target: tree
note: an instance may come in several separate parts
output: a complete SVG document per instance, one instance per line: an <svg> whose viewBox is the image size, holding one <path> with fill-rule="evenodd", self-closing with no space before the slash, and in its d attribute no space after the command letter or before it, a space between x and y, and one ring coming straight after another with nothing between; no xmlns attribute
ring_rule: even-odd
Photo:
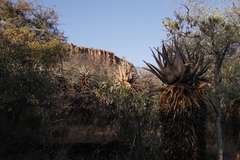
<svg viewBox="0 0 240 160"><path fill-rule="evenodd" d="M31 2L25 2L21 0L14 3L9 0L1 0L0 3L0 66L0 111L1 129L0 136L1 142L10 140L6 137L10 137L19 134L16 130L24 126L32 131L36 131L40 129L42 124L42 120L45 119L44 108L48 105L52 93L51 72L54 68L58 67L66 52L65 42L66 38L64 36L57 28L57 24L58 16L52 8L48 9L43 8L42 6Z"/></svg>
<svg viewBox="0 0 240 160"><path fill-rule="evenodd" d="M158 77L167 87L163 88L163 92L160 98L159 105L159 116L162 126L161 134L162 136L162 145L165 159L204 159L206 154L205 131L205 115L206 105L203 96L205 90L204 86L208 83L202 82L201 76L207 71L207 66L204 62L204 54L200 54L192 51L191 54L184 54L178 45L177 41L175 39L173 47L166 49L164 43L161 51L156 47L157 56L152 49L154 58L159 66L157 67L144 61L148 67L146 69Z"/></svg>
<svg viewBox="0 0 240 160"><path fill-rule="evenodd" d="M188 39L193 39L197 41L196 45L200 45L202 50L207 54L207 56L213 59L213 63L212 76L214 79L215 103L214 107L216 111L216 122L218 137L218 160L223 159L223 153L221 121L222 111L220 101L222 99L220 89L222 85L222 70L223 62L229 57L230 57L236 53L239 46L239 37L240 32L239 19L240 14L239 9L239 2L234 3L229 7L224 9L220 7L206 7L203 2L197 1L189 1L189 5L181 5L187 9L185 14L180 11L175 13L176 21L169 18L162 22L171 35L175 36L184 37ZM193 43L190 45L194 45Z"/></svg>

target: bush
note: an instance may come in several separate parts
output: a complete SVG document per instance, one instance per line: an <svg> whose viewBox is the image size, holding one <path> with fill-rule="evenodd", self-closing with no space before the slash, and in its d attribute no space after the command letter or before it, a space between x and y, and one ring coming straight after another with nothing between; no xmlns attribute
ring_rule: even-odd
<svg viewBox="0 0 240 160"><path fill-rule="evenodd" d="M157 114L157 109L155 105L148 100L148 96L143 92L139 93L126 86L109 85L105 84L99 91L99 94L105 101L108 105L109 116L112 118L112 124L111 124L113 128L117 133L121 141L123 141L128 144L129 150L128 157L135 159L158 159L159 155L159 150L158 146L159 138L159 123L156 116Z"/></svg>

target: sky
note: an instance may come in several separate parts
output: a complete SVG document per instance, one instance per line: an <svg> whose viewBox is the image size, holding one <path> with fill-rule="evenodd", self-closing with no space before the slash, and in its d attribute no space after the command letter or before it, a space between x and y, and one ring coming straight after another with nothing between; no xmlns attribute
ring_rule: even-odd
<svg viewBox="0 0 240 160"><path fill-rule="evenodd" d="M109 0L37 0L37 2L47 7L53 7L55 4L55 9L59 14L59 29L64 32L64 33L67 38L68 43L73 43L74 45L114 52L117 57L124 58L135 65L137 67L145 66L143 59L147 62L154 63L154 59L150 50L149 47L156 47L161 45L162 40L166 39L166 31L162 25L162 20L166 17L174 17L174 10L179 7L179 4L174 1L182 2L185 0Z"/></svg>
<svg viewBox="0 0 240 160"><path fill-rule="evenodd" d="M60 14L59 21L60 24L59 29L63 31L68 38L68 42L78 46L89 47L89 48L100 49L114 52L117 57L124 58L135 65L137 67L145 66L143 61L152 62L153 60L152 54L149 47L156 47L161 45L161 41L166 38L166 32L162 26L162 20L166 17L173 16L173 11L170 9L178 6L170 0L146 0L67 0L39 0L38 2L48 7L56 5L55 9Z"/></svg>

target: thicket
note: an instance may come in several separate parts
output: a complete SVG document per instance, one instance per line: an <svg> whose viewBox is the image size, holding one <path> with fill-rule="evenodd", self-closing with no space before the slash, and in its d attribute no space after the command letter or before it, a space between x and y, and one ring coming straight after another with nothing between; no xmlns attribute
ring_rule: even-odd
<svg viewBox="0 0 240 160"><path fill-rule="evenodd" d="M66 49L65 38L61 32L57 29L57 15L53 9L46 9L41 6L31 2L17 1L19 2L14 3L9 0L1 0L0 3L0 64L0 124L1 128L0 135L0 149L1 157L2 159L9 154L14 155L23 151L27 151L34 142L32 135L33 134L41 136L47 125L46 123L48 119L48 109L52 107L55 91L54 69L61 67L61 62L66 53ZM22 145L20 144L26 144L27 141L30 146Z"/></svg>
<svg viewBox="0 0 240 160"><path fill-rule="evenodd" d="M81 55L69 55L68 45L62 32L58 30L58 15L53 8L46 8L35 3L20 1L14 3L9 0L0 0L0 122L0 159L83 159L163 159L161 124L159 120L159 100L161 95L160 88L166 87L159 79L149 72L139 68L137 77L127 68L122 67L126 64L107 65L100 63L95 63ZM218 90L222 112L221 121L223 131L224 157L231 159L236 158L240 151L239 134L240 117L239 104L239 43L235 39L239 36L233 36L231 45L222 62L220 84ZM225 29L239 32L239 24L222 24L224 20L221 16L216 19L210 15L208 19L201 21L195 17L182 17L176 14L176 23L167 18L164 24L170 33L170 37L178 35L181 48L186 54L192 50L205 53L213 48L210 44L221 47L224 41L218 41L221 33L225 36L233 32L222 32ZM210 85L205 98L209 99L207 106L207 123L206 127L207 147L207 159L216 159L216 131L215 126L216 112L213 101L215 92L214 87ZM206 56L211 59L207 76L209 80L214 79L213 73L214 69L214 55L210 54ZM199 32L188 32L194 30L197 24L205 25L209 32L203 30L203 34L195 34ZM234 8L227 10L228 15L239 15L239 4L235 4ZM213 30L214 39L206 40L212 28L217 30ZM188 30L183 29L185 23L189 23ZM75 144L84 144L79 147Z"/></svg>

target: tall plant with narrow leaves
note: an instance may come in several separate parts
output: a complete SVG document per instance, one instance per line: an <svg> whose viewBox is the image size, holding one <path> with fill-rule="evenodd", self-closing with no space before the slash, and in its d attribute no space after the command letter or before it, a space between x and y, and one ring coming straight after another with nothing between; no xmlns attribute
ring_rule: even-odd
<svg viewBox="0 0 240 160"><path fill-rule="evenodd" d="M167 18L163 21L163 25L168 32L168 36L173 36L184 37L193 40L197 41L197 45L201 44L201 48L208 56L212 58L211 65L212 63L212 70L211 74L214 79L213 87L214 95L214 104L216 125L217 139L218 151L217 155L219 160L223 160L223 144L222 125L221 121L224 114L223 105L222 105L228 94L224 91L220 91L222 87L229 88L229 84L225 86L223 82L229 78L224 77L224 70L230 66L224 68L224 63L229 63L234 64L233 59L235 62L240 60L238 58L232 58L237 55L239 51L240 33L239 17L240 13L240 1L234 1L236 0L225 2L229 3L222 6L212 6L209 1L197 1L188 1L187 5L183 5L179 9L175 11L175 20L170 19L172 18ZM237 78L236 74L230 78L233 79ZM238 81L235 87L237 90ZM233 92L234 96L237 96L237 94ZM230 85L234 84L232 82Z"/></svg>
<svg viewBox="0 0 240 160"><path fill-rule="evenodd" d="M204 54L184 55L181 49L178 45L176 41L174 41L174 46L167 50L163 44L161 52L158 48L154 48L157 53L157 56L152 49L153 57L157 63L158 67L144 61L148 68L144 68L151 72L159 78L167 87L163 88L163 92L160 98L159 109L159 116L162 126L161 134L162 136L161 143L163 150L165 159L169 160L178 159L204 159L206 147L205 138L205 113L206 105L203 97L205 90L206 82L202 82L200 78L207 70L207 65L204 65Z"/></svg>

